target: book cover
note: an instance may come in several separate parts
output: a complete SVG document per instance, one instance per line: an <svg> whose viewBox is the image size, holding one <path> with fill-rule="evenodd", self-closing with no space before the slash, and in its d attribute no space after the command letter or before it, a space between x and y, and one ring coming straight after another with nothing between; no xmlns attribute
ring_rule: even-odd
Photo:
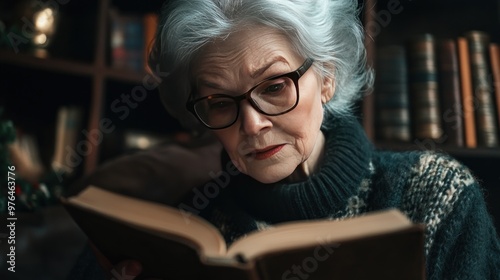
<svg viewBox="0 0 500 280"><path fill-rule="evenodd" d="M496 116L493 98L493 87L491 79L490 61L488 57L489 51L489 35L481 31L471 31L465 34L465 36L468 42L470 59L475 114L476 124L476 132L478 145L485 147L495 147L499 146L498 129L496 122Z"/></svg>
<svg viewBox="0 0 500 280"><path fill-rule="evenodd" d="M63 198L63 203L70 214L96 247L113 263L126 259L140 260L145 271L140 277L158 277L166 279L292 279L305 276L309 279L358 279L375 277L381 279L424 279L423 226L411 223L399 210L389 209L343 220L313 220L281 223L266 230L250 233L228 245L217 228L201 218L172 207L118 194L90 185L77 196Z"/></svg>
<svg viewBox="0 0 500 280"><path fill-rule="evenodd" d="M414 138L421 139L438 139L442 137L443 131L441 122L442 116L440 108L438 81L438 74L436 52L436 41L433 35L426 33L412 38L408 45L410 95Z"/></svg>
<svg viewBox="0 0 500 280"><path fill-rule="evenodd" d="M409 142L411 138L410 107L408 87L408 71L405 46L400 45L390 45L379 48L377 52L375 95L376 115L376 126L377 138L381 140Z"/></svg>
<svg viewBox="0 0 500 280"><path fill-rule="evenodd" d="M446 137L445 144L460 147L464 147L464 138L462 110L462 103L460 83L460 73L459 69L457 48L455 40L451 39L444 39L438 42L438 64L439 88L441 100L441 110L443 117L443 127Z"/></svg>

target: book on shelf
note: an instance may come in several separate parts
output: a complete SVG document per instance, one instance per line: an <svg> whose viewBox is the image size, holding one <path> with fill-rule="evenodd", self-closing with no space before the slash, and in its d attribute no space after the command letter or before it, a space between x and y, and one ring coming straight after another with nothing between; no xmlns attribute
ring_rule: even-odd
<svg viewBox="0 0 500 280"><path fill-rule="evenodd" d="M490 61L488 57L489 53L489 35L483 31L469 31L464 35L467 40L469 48L470 62L472 82L476 125L476 133L478 146L489 147L498 147L499 143L498 128L496 122L496 116L493 97L493 91L492 76L490 68Z"/></svg>
<svg viewBox="0 0 500 280"><path fill-rule="evenodd" d="M122 14L117 9L111 9L110 14L110 38L111 60L111 67L118 69L125 69L138 72L149 71L147 63L148 59L148 54L156 33L158 21L158 13L147 13L144 15Z"/></svg>
<svg viewBox="0 0 500 280"><path fill-rule="evenodd" d="M464 132L465 147L469 148L477 148L476 125L474 107L474 102L470 63L469 46L465 37L461 36L457 38L457 46L459 57L459 63L461 87L462 102L463 110Z"/></svg>
<svg viewBox="0 0 500 280"><path fill-rule="evenodd" d="M375 93L376 97L375 101L376 115L375 125L378 139L390 141L400 141L407 142L411 140L410 105L408 87L408 79L406 55L406 48L402 45L390 45L382 47L377 50L377 55L376 68L377 78L375 87L376 89Z"/></svg>
<svg viewBox="0 0 500 280"><path fill-rule="evenodd" d="M12 162L16 168L16 173L25 180L31 183L37 183L43 175L44 169L35 135L29 133L25 133L18 129L15 141L9 146L9 155Z"/></svg>
<svg viewBox="0 0 500 280"><path fill-rule="evenodd" d="M141 17L136 15L124 15L114 9L111 9L110 14L110 27L111 65L112 67L118 69L124 69L134 71L142 71L144 66L144 59L143 55L144 51L144 37L143 22Z"/></svg>
<svg viewBox="0 0 500 280"><path fill-rule="evenodd" d="M377 139L382 140L401 140L405 137L395 137L395 131L401 132L403 126L411 124L411 138L431 140L448 146L474 148L478 147L498 147L500 134L500 76L499 47L497 43L490 42L488 34L481 31L471 31L455 38L437 38L431 34L423 34L415 36L405 45L391 45L379 47L377 54L375 92ZM401 112L407 90L409 94L410 119L406 120L406 113ZM407 58L402 58L404 50ZM397 125L401 126L396 130Z"/></svg>
<svg viewBox="0 0 500 280"><path fill-rule="evenodd" d="M219 230L202 218L176 208L111 192L95 186L89 186L78 194L61 199L64 206L92 243L112 264L127 259L139 260L143 265L142 277L161 277L167 279L293 279L306 276L310 279L366 279L375 277L379 279L424 279L424 225L414 224L398 210L386 209L343 220L316 220L289 222L275 225L265 230L250 233L228 245Z"/></svg>
<svg viewBox="0 0 500 280"><path fill-rule="evenodd" d="M69 173L72 173L77 166L74 158L77 149L77 145L83 124L83 109L78 106L63 106L59 108L56 121L56 130L54 154L52 161L52 169Z"/></svg>
<svg viewBox="0 0 500 280"><path fill-rule="evenodd" d="M412 106L412 114L413 134L416 139L437 139L441 138L443 131L441 121L440 103L438 83L437 55L436 52L436 40L432 34L427 33L415 36L408 44L410 98Z"/></svg>
<svg viewBox="0 0 500 280"><path fill-rule="evenodd" d="M437 47L439 86L439 94L441 98L441 102L442 122L445 135L446 135L445 144L457 147L464 147L464 137L462 111L462 100L460 84L460 74L458 60L458 53L455 39L443 39L438 42Z"/></svg>

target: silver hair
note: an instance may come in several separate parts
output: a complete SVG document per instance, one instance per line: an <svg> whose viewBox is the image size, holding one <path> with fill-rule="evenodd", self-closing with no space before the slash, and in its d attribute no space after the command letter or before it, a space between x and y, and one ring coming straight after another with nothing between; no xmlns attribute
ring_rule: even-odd
<svg viewBox="0 0 500 280"><path fill-rule="evenodd" d="M363 29L359 19L358 0L171 0L162 7L156 41L150 56L150 67L160 74L163 78L160 89L162 100L168 111L186 125L193 125L194 118L188 116L185 104L189 96L191 80L189 67L203 46L217 39L228 37L232 32L249 25L258 24L273 28L287 35L293 48L304 58L314 58L314 69L322 77L332 77L335 82L335 95L325 106L325 114L347 115L352 113L353 106L364 91L370 88L373 82L373 72L367 68Z"/></svg>

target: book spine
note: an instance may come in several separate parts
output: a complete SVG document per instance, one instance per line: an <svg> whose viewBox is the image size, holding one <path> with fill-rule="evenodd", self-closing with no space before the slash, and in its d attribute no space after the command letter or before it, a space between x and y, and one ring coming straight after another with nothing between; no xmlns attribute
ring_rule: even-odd
<svg viewBox="0 0 500 280"><path fill-rule="evenodd" d="M59 109L57 121L55 151L52 163L52 167L54 170L63 171L69 173L73 172L76 167L72 157L78 141L80 130L82 126L83 112L80 107L72 106L64 106Z"/></svg>
<svg viewBox="0 0 500 280"><path fill-rule="evenodd" d="M113 68L122 69L126 67L126 59L127 61L126 55L127 55L124 44L125 36L124 24L124 20L120 14L115 10L111 10L110 15L110 35L111 61L111 65Z"/></svg>
<svg viewBox="0 0 500 280"><path fill-rule="evenodd" d="M64 149L65 141L67 130L66 123L69 117L69 111L67 107L61 107L58 111L56 122L56 131L55 142L54 155L52 161L52 166L55 170L64 169Z"/></svg>
<svg viewBox="0 0 500 280"><path fill-rule="evenodd" d="M500 48L498 44L496 43L491 43L490 46L490 57L493 79L493 86L495 95L497 119L497 125L500 126Z"/></svg>
<svg viewBox="0 0 500 280"><path fill-rule="evenodd" d="M143 17L131 15L124 15L115 9L110 12L111 35L110 39L111 55L111 67L118 69L123 69L141 72L144 71L145 58L144 60L145 46L144 21Z"/></svg>
<svg viewBox="0 0 500 280"><path fill-rule="evenodd" d="M12 162L16 167L16 173L24 180L32 184L38 184L44 173L44 167L41 161L38 148L36 142L36 140L33 135L24 133L20 130L18 130L15 141L11 144L7 145L9 157Z"/></svg>
<svg viewBox="0 0 500 280"><path fill-rule="evenodd" d="M491 77L489 66L488 52L489 42L489 37L486 33L479 31L470 31L464 35L468 40L470 60L472 81L475 106L476 128L476 132L479 146L490 147L498 147L498 128L497 128L494 108Z"/></svg>
<svg viewBox="0 0 500 280"><path fill-rule="evenodd" d="M475 122L473 93L472 84L470 64L469 49L466 37L457 37L457 45L459 57L460 77L462 94L463 116L464 126L465 146L468 148L476 148L477 146L476 127Z"/></svg>
<svg viewBox="0 0 500 280"><path fill-rule="evenodd" d="M410 111L408 86L406 52L405 47L401 45L392 45L379 48L377 55L375 102L376 110L376 126L377 138L383 140L408 142L411 138Z"/></svg>
<svg viewBox="0 0 500 280"><path fill-rule="evenodd" d="M124 47L127 54L127 62L126 67L130 70L141 72L144 70L144 29L142 18L134 16L127 16L125 22L125 27Z"/></svg>
<svg viewBox="0 0 500 280"><path fill-rule="evenodd" d="M446 136L445 144L460 147L464 147L464 138L462 112L462 107L460 83L460 76L457 54L457 49L455 41L452 39L446 39L438 42L438 65L439 87L441 102L441 110L443 114L443 129Z"/></svg>
<svg viewBox="0 0 500 280"><path fill-rule="evenodd" d="M409 73L410 95L412 110L413 129L414 137L418 139L439 139L442 135L442 130L440 109L438 87L436 49L436 43L432 34L424 34L414 38L409 44Z"/></svg>

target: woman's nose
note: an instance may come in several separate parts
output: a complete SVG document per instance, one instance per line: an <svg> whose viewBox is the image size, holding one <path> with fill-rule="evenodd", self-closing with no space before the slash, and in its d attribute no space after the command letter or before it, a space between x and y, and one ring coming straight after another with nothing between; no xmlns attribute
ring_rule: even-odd
<svg viewBox="0 0 500 280"><path fill-rule="evenodd" d="M271 128L272 127L272 123L268 116L263 114L259 112L247 101L243 101L240 105L240 112L241 128L242 132L248 135L254 136L259 134Z"/></svg>

